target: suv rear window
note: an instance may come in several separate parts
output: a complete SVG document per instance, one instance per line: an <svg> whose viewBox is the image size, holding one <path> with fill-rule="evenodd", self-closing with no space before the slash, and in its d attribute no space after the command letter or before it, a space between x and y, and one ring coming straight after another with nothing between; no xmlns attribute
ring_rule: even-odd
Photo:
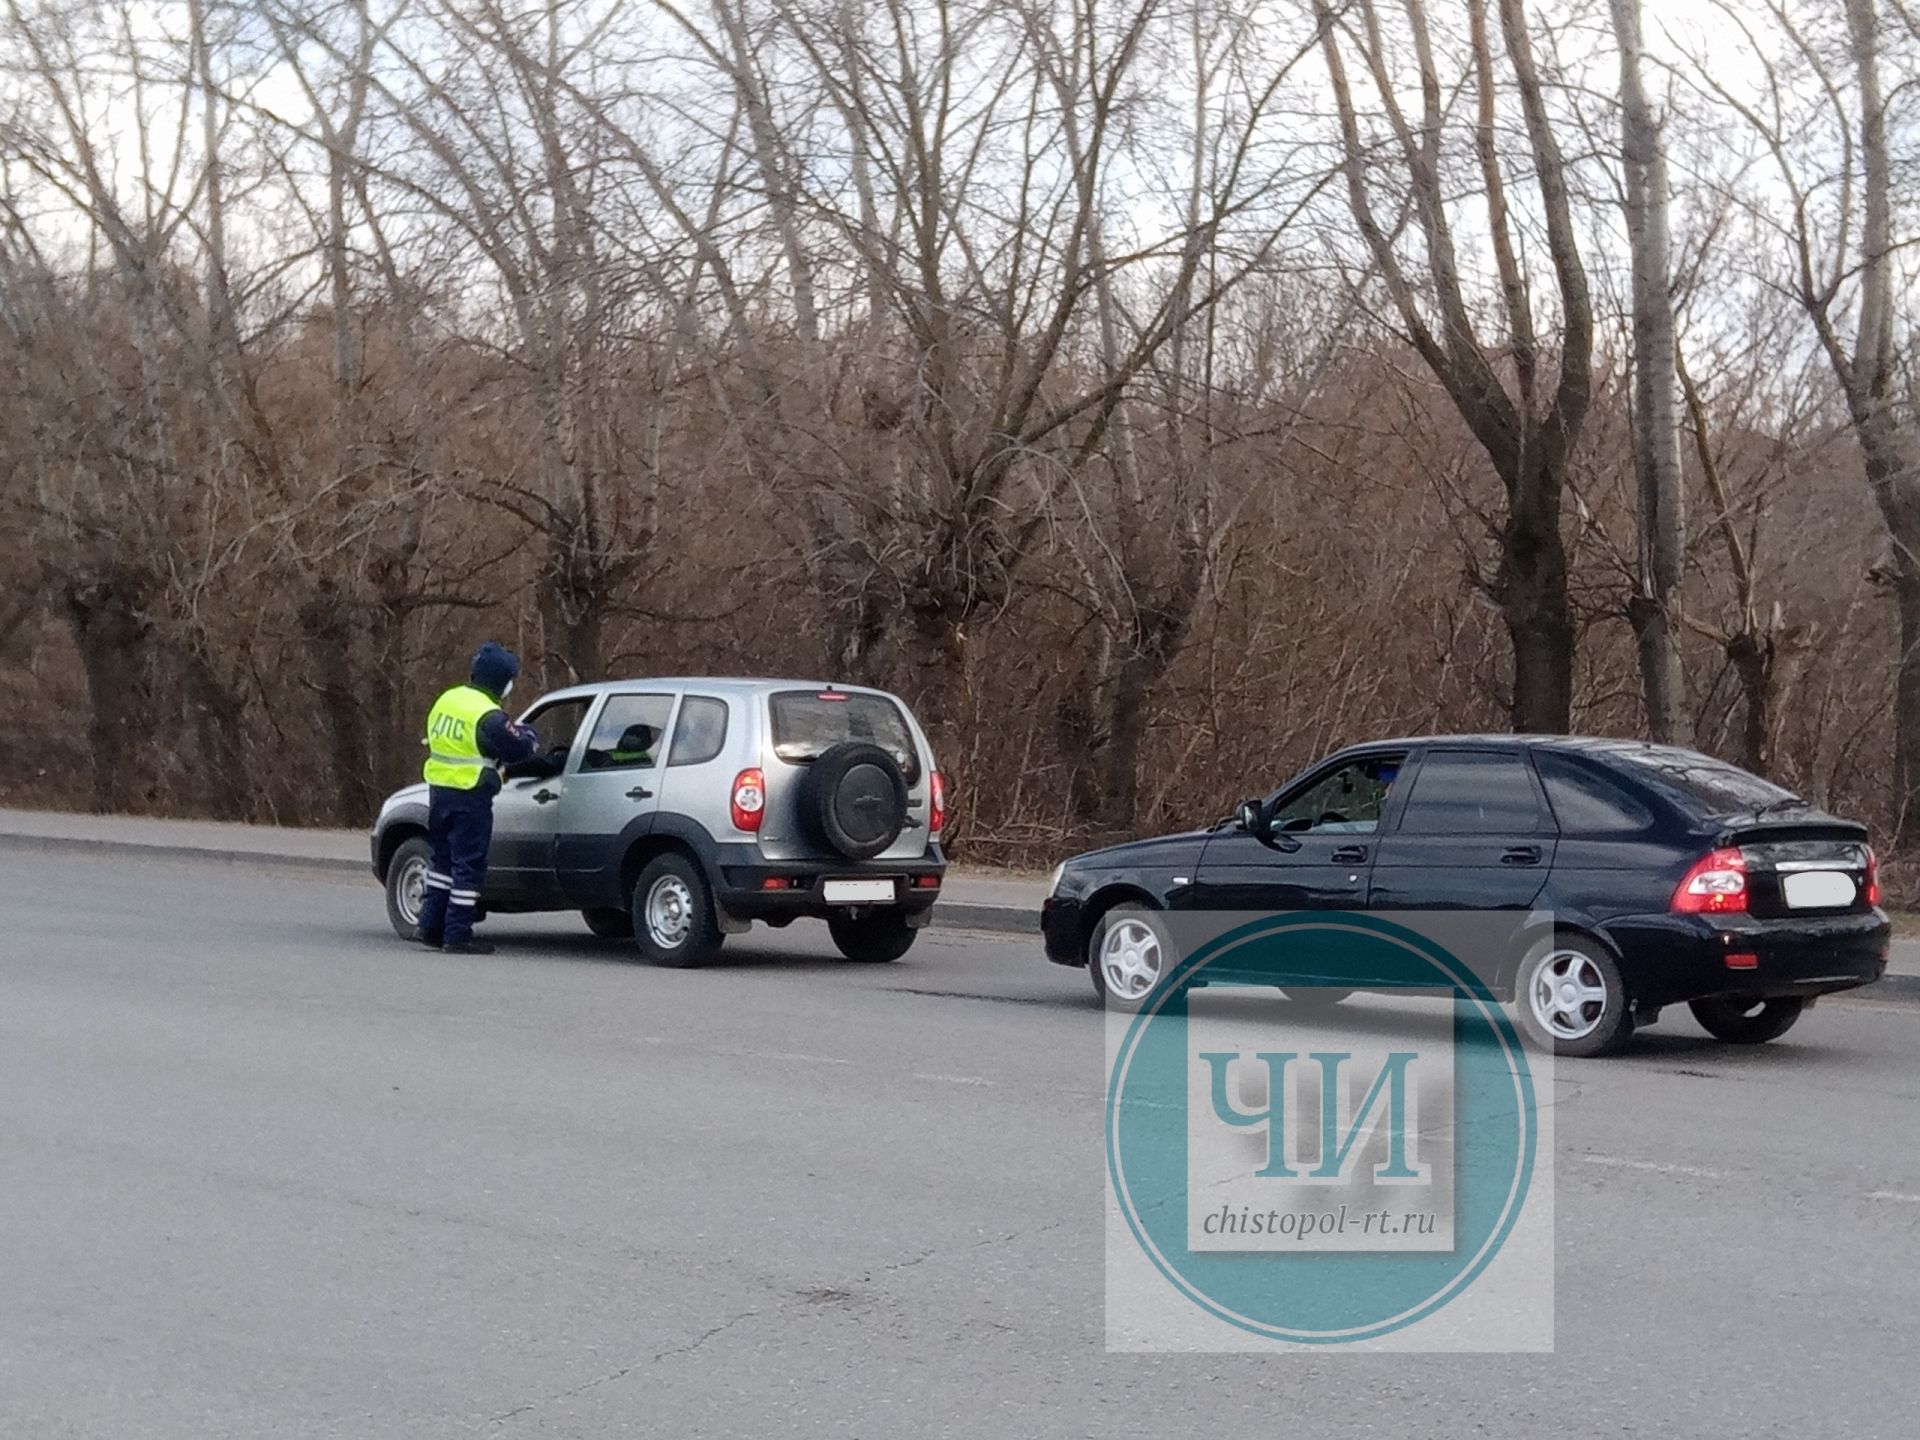
<svg viewBox="0 0 1920 1440"><path fill-rule="evenodd" d="M1721 760L1682 748L1651 745L1618 753L1618 757L1642 771L1647 777L1693 801L1705 815L1726 815L1746 813L1795 798L1792 792Z"/></svg>
<svg viewBox="0 0 1920 1440"><path fill-rule="evenodd" d="M781 760L798 764L809 763L835 745L850 741L875 744L893 756L910 785L919 779L920 766L911 731L898 705L888 697L875 694L809 690L778 692L769 697L774 752Z"/></svg>

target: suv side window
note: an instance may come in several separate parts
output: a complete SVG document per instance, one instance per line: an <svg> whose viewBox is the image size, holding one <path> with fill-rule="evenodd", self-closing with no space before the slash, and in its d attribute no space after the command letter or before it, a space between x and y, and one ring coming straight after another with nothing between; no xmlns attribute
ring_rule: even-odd
<svg viewBox="0 0 1920 1440"><path fill-rule="evenodd" d="M520 722L532 728L539 737L539 749L534 757L508 769L511 778L542 777L557 775L564 765L591 704L590 696L552 701L537 705L524 716Z"/></svg>
<svg viewBox="0 0 1920 1440"><path fill-rule="evenodd" d="M701 764L716 758L724 748L728 724L728 707L724 701L710 697L689 695L684 698L675 724L668 762L669 767Z"/></svg>
<svg viewBox="0 0 1920 1440"><path fill-rule="evenodd" d="M1525 758L1518 751L1481 753L1437 751L1429 753L1421 763L1399 829L1406 834L1478 834L1533 833L1543 828L1541 809Z"/></svg>
<svg viewBox="0 0 1920 1440"><path fill-rule="evenodd" d="M1389 792L1399 772L1403 756L1368 756L1343 765L1283 801L1274 815L1273 829L1288 833L1369 833L1377 831Z"/></svg>
<svg viewBox="0 0 1920 1440"><path fill-rule="evenodd" d="M659 763L663 736L674 705L672 695L610 695L596 724L581 764L582 772L653 768Z"/></svg>
<svg viewBox="0 0 1920 1440"><path fill-rule="evenodd" d="M1560 829L1570 834L1610 834L1637 833L1648 829L1654 821L1649 811L1615 782L1592 769L1546 750L1535 754L1535 766Z"/></svg>

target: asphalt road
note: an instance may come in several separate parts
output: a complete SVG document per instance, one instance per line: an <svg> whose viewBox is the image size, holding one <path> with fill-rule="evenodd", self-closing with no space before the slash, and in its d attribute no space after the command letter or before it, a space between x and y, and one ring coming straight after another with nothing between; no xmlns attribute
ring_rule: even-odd
<svg viewBox="0 0 1920 1440"><path fill-rule="evenodd" d="M705 972L647 969L558 919L490 921L499 955L443 958L392 940L372 881L213 864L143 863L0 848L0 1435L26 1437L409 1436L1122 1436L1909 1437L1920 1432L1920 1007L1823 1003L1782 1044L1743 1052L1711 1043L1679 1012L1619 1060L1557 1064L1557 1352L1550 1356L1149 1356L1106 1354L1102 1344L1101 1023L1084 976L1045 965L1035 944L936 930L900 965L870 969L841 963L806 927L754 936Z"/></svg>

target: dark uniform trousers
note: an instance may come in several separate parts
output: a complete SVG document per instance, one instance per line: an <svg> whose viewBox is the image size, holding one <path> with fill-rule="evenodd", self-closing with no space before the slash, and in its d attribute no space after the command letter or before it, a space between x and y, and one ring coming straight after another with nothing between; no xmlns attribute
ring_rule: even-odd
<svg viewBox="0 0 1920 1440"><path fill-rule="evenodd" d="M492 786L466 791L436 786L430 787L428 838L432 852L418 923L423 938L443 944L457 944L470 939L485 877L493 823Z"/></svg>

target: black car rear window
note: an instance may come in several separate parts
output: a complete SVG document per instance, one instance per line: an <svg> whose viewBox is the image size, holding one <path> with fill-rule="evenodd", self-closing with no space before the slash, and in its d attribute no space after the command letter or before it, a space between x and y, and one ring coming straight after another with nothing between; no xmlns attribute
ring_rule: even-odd
<svg viewBox="0 0 1920 1440"><path fill-rule="evenodd" d="M1651 813L1617 782L1573 759L1545 750L1535 752L1535 767L1560 828L1570 835L1618 834L1642 832L1653 824Z"/></svg>
<svg viewBox="0 0 1920 1440"><path fill-rule="evenodd" d="M1615 753L1615 758L1627 762L1654 783L1692 802L1705 815L1730 815L1746 813L1795 798L1792 792L1728 763L1702 754L1678 748L1652 745Z"/></svg>
<svg viewBox="0 0 1920 1440"><path fill-rule="evenodd" d="M769 701L775 755L791 763L809 763L837 744L853 741L875 744L893 756L911 785L919 778L919 762L911 731L899 706L888 697L878 694L807 690L776 692Z"/></svg>

